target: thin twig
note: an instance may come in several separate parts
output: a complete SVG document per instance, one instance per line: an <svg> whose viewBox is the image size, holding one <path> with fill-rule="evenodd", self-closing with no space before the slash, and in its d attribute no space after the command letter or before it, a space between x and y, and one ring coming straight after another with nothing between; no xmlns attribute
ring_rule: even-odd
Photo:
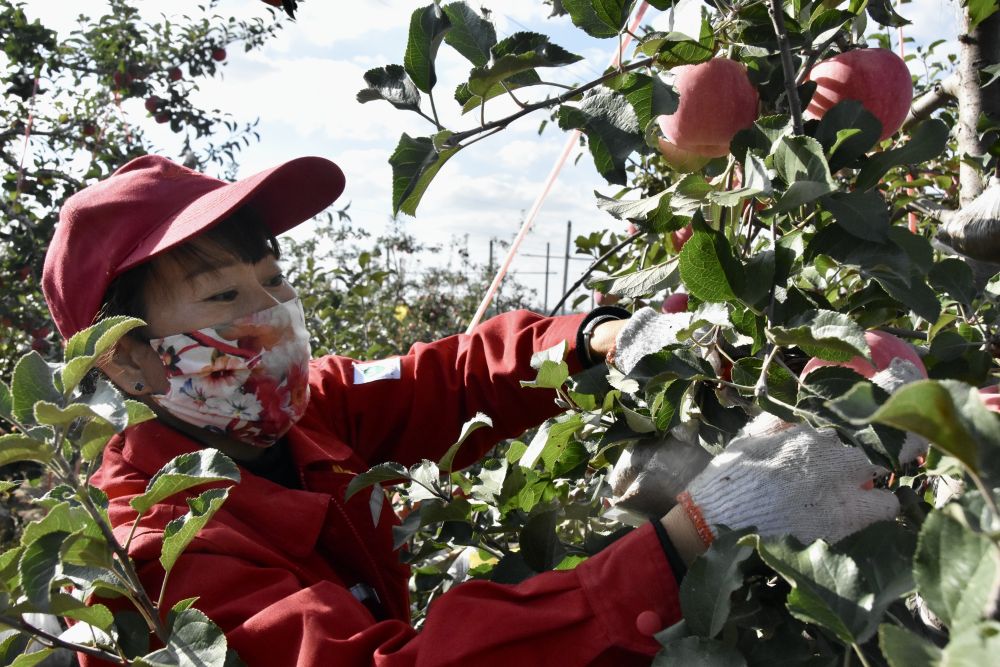
<svg viewBox="0 0 1000 667"><path fill-rule="evenodd" d="M573 292L580 287L594 270L617 252L631 243L644 233L640 231L632 235L627 237L609 250L592 263L580 278L567 291L561 298L549 314L550 317L554 316Z"/></svg>
<svg viewBox="0 0 1000 667"><path fill-rule="evenodd" d="M50 648L63 648L121 665L128 664L116 654L96 648L75 644L64 640L24 621L23 618L15 618L0 614L0 624L16 628L25 633L32 635L39 643Z"/></svg>
<svg viewBox="0 0 1000 667"><path fill-rule="evenodd" d="M484 124L479 127L453 134L445 143L449 146L455 146L465 139L487 130L506 127L512 122L536 110L561 104L620 75L619 71L612 71L594 80L565 93L557 97L526 105L523 109L509 116ZM649 66L655 62L654 57L626 65L622 71L630 71Z"/></svg>

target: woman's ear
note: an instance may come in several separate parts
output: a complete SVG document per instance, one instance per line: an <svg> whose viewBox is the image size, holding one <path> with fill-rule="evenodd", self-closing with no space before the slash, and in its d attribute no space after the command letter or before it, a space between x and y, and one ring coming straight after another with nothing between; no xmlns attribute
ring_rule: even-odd
<svg viewBox="0 0 1000 667"><path fill-rule="evenodd" d="M148 343L127 334L119 340L111 354L98 364L101 371L124 392L132 396L142 396L167 393L169 386L165 369L158 355Z"/></svg>

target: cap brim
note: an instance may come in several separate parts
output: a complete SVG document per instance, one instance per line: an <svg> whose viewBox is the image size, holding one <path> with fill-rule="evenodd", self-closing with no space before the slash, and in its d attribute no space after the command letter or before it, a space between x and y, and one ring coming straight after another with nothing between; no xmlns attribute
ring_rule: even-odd
<svg viewBox="0 0 1000 667"><path fill-rule="evenodd" d="M162 225L140 243L117 267L120 273L174 247L180 245L226 218L245 204L251 204L275 236L288 230L320 213L340 196L345 186L345 178L341 169L332 161L318 157L301 157L207 192L177 213L168 223Z"/></svg>

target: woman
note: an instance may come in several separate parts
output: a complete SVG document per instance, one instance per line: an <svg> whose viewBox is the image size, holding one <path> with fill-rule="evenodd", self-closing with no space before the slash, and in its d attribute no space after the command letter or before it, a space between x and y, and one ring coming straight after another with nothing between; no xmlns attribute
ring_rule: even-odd
<svg viewBox="0 0 1000 667"><path fill-rule="evenodd" d="M861 487L877 471L858 451L799 427L773 424L735 443L693 482L680 505L570 571L544 573L515 586L476 581L459 585L435 601L419 634L409 624L407 572L393 548L391 528L399 523L387 505L374 509L367 492L343 500L351 477L382 461L414 462L441 457L476 411L491 415L495 427L475 432L460 451L456 466L469 465L501 439L515 436L558 412L551 397L521 389L519 381L532 378L531 354L567 339L571 372L614 351L620 361L660 348L676 326L647 310L626 324L613 309L552 319L521 311L495 317L470 334L414 346L407 355L373 365L334 356L311 360L300 302L281 273L276 236L323 210L339 196L345 183L339 167L321 158L300 158L233 184L219 181L155 156L144 156L67 200L45 261L44 288L54 321L65 338L105 315L126 314L145 318L147 326L124 338L100 369L125 393L148 404L158 416L111 441L92 482L108 494L115 533L124 540L136 516L129 504L161 466L179 454L214 446L240 463L242 478L223 507L180 558L167 583L165 605L190 597L225 631L231 648L249 665L343 665L558 664L647 664L659 646L651 635L679 619L678 584L687 563L710 544L715 525L756 526L764 515L771 534L793 531L801 519L831 539L896 514L893 495ZM183 493L156 506L136 530L129 549L148 590L160 591L163 574L158 559L165 524L188 511ZM829 488L830 512L797 505L801 494L822 495ZM803 454L830 465L802 471L795 458Z"/></svg>

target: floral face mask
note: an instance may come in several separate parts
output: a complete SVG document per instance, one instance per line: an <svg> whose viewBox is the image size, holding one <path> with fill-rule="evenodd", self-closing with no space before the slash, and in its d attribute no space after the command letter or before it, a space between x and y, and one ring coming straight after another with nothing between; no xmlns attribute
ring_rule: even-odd
<svg viewBox="0 0 1000 667"><path fill-rule="evenodd" d="M231 321L192 332L152 339L150 343L164 364L170 386L166 394L152 394L151 399L176 418L214 433L227 436L257 447L270 447L302 417L309 399L308 364L311 352L301 302L296 298L275 306Z"/></svg>

